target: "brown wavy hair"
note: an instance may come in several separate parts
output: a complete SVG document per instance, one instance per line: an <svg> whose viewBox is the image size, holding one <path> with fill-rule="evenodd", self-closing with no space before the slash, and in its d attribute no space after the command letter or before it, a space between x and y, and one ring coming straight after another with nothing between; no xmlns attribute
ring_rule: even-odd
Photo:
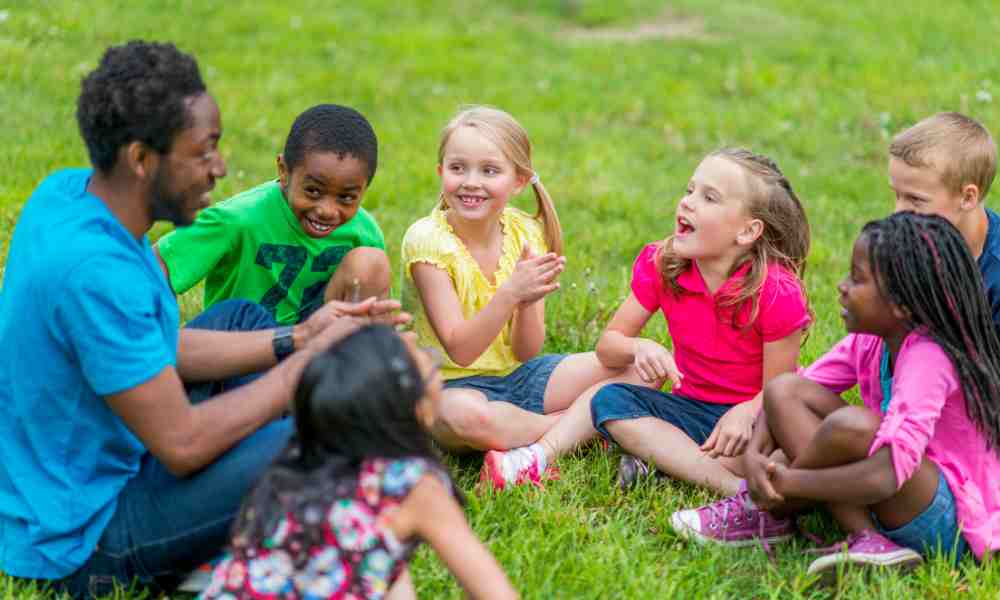
<svg viewBox="0 0 1000 600"><path fill-rule="evenodd" d="M789 181L771 158L742 148L724 148L707 155L729 160L742 167L746 174L750 190L745 202L746 211L751 218L762 220L764 225L762 234L755 242L745 258L733 265L732 273L749 261L751 267L733 290L725 292L721 302L721 307L732 309L734 328L737 317L744 305L750 304L750 316L745 328L754 323L759 313L759 298L770 264L778 264L796 275L800 287L805 295L803 282L810 245L810 229L806 214ZM680 257L674 251L672 234L662 242L656 256L656 265L666 287L676 294L682 293L677 281L678 276L691 267L691 259Z"/></svg>

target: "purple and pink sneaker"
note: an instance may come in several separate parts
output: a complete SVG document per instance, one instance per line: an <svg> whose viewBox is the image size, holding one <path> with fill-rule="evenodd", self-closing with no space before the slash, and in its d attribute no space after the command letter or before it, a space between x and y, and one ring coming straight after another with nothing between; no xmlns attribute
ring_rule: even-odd
<svg viewBox="0 0 1000 600"><path fill-rule="evenodd" d="M767 550L767 544L787 541L795 535L796 527L793 518L779 518L757 507L750 498L749 493L745 490L733 496L699 508L676 511L671 517L671 525L675 532L683 537L700 542L711 542L728 546L744 546L763 543Z"/></svg>
<svg viewBox="0 0 1000 600"><path fill-rule="evenodd" d="M911 549L899 546L889 539L872 529L866 529L857 533L849 535L846 540L830 547L814 551L825 555L812 562L808 569L807 573L826 575L836 571L840 565L848 566L853 565L895 567L902 569L912 568L920 564L923 560L920 554Z"/></svg>

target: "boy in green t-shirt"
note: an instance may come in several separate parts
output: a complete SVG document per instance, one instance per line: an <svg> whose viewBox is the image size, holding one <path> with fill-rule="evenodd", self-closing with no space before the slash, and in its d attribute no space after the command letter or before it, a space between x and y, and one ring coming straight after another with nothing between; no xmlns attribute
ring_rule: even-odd
<svg viewBox="0 0 1000 600"><path fill-rule="evenodd" d="M155 248L174 293L183 293L205 278L204 308L230 297L251 300L270 310L281 325L301 322L328 299L351 300L387 295L391 277L383 234L372 216L359 206L377 167L377 140L370 124L358 111L342 106L325 104L312 107L297 117L291 128L282 154L277 157L279 180L267 182L203 210L191 226L180 228L162 238Z"/></svg>

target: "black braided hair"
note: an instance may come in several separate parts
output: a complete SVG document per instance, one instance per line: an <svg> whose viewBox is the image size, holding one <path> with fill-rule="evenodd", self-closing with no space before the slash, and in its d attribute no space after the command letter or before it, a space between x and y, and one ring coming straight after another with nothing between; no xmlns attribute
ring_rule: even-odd
<svg viewBox="0 0 1000 600"><path fill-rule="evenodd" d="M350 155L365 163L368 171L368 181L370 185L376 171L378 159L378 147L376 134L368 120L357 111L351 108L334 104L320 104L307 109L295 119L288 135L283 152L284 161L290 173L303 161L306 154L312 152L332 152L341 156Z"/></svg>
<svg viewBox="0 0 1000 600"><path fill-rule="evenodd" d="M977 264L959 231L944 218L934 215L923 215L907 211L864 225L861 235L867 242L870 265L883 296L907 313L910 328L920 328L943 349L950 359L961 380L968 414L994 451L1000 450L1000 345Z"/></svg>
<svg viewBox="0 0 1000 600"><path fill-rule="evenodd" d="M115 165L119 148L134 141L141 141L160 153L168 153L176 135L189 125L189 117L186 99L206 92L195 58L180 51L172 43L155 43L135 40L123 45L108 47L97 68L84 78L77 104L77 121L92 163L101 172L108 173Z"/></svg>

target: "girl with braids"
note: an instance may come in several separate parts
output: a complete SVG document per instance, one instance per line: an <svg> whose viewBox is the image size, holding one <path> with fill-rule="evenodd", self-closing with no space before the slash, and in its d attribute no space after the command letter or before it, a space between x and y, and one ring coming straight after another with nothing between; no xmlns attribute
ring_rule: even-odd
<svg viewBox="0 0 1000 600"><path fill-rule="evenodd" d="M647 461L674 477L731 494L739 489L739 457L750 438L752 424L759 410L761 386L775 375L796 369L801 338L811 318L800 280L809 246L809 226L803 209L786 178L771 159L742 149L724 149L712 153L699 164L677 206L674 233L664 241L646 245L634 262L631 292L607 326L598 343L596 355L606 368L623 370L611 385L595 385L582 395L536 444L507 453L487 453L482 477L498 487L531 479L553 460L600 432L628 452L619 465L618 484L627 488L648 471ZM639 337L645 325L659 310L666 316L673 347L673 354L658 340ZM668 379L673 385L670 393L659 391Z"/></svg>
<svg viewBox="0 0 1000 600"><path fill-rule="evenodd" d="M428 429L436 418L442 386L435 355L416 347L413 334L400 335L386 325L369 325L357 330L314 358L305 368L294 397L295 436L247 498L235 522L230 553L216 566L210 586L202 593L202 599L285 598L388 599L416 598L406 566L420 540L429 543L472 598L513 598L517 596L498 564L470 529L460 506L462 499L433 449Z"/></svg>
<svg viewBox="0 0 1000 600"><path fill-rule="evenodd" d="M904 212L867 224L854 245L850 273L838 286L848 336L800 375L786 375L772 381L765 390L764 407L745 458L747 485L735 496L698 509L673 514L672 527L686 537L729 545L753 544L756 537L771 542L789 539L794 531L792 516L811 503L824 503L848 534L847 541L832 547L809 567L811 573L830 572L845 564L914 566L929 552L951 552L956 561L969 550L980 560L1000 546L1000 347L976 264L957 229L942 217ZM848 406L839 395L857 384L864 406Z"/></svg>

